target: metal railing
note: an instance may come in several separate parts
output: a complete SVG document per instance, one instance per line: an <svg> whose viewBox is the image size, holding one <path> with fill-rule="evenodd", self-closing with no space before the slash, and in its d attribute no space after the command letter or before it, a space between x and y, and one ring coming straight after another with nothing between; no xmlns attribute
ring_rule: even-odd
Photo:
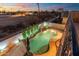
<svg viewBox="0 0 79 59"><path fill-rule="evenodd" d="M76 30L73 22L73 17L72 19L71 13L68 18L69 23L70 25L71 31L72 43L73 54L74 56L78 56L79 54L79 48L78 43Z"/></svg>
<svg viewBox="0 0 79 59"><path fill-rule="evenodd" d="M68 20L66 26L66 32L64 33L66 36L65 35L63 44L64 45L60 44L59 51L57 55L68 56L73 56L71 55L76 56L78 56L79 54L79 47L78 42L77 33L75 29L74 22L73 24L73 19L70 13L69 12Z"/></svg>

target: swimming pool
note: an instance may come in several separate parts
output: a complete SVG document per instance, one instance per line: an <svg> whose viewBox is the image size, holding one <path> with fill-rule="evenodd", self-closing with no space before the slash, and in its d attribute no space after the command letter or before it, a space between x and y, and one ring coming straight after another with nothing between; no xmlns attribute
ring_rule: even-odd
<svg viewBox="0 0 79 59"><path fill-rule="evenodd" d="M49 42L53 34L53 37L56 37L55 31L51 32L50 30L45 30L45 31L38 33L35 37L30 40L30 46L29 44L30 48L30 52L36 54L42 53L48 50L49 46ZM45 50L45 48L46 48L46 49Z"/></svg>

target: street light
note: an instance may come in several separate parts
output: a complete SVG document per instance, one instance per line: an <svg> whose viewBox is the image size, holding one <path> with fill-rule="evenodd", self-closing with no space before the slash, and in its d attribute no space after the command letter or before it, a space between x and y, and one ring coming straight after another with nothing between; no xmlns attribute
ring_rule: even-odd
<svg viewBox="0 0 79 59"><path fill-rule="evenodd" d="M40 14L40 10L39 3L37 3L38 9L38 17Z"/></svg>

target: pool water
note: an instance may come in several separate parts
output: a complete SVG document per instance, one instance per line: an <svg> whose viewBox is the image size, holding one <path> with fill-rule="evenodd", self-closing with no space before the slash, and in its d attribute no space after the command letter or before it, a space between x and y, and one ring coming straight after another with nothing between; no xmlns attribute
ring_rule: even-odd
<svg viewBox="0 0 79 59"><path fill-rule="evenodd" d="M29 44L30 48L30 52L36 54L44 53L44 52L48 50L49 46L49 42L51 37L51 32L49 31L43 31L45 32L41 32L37 34L34 38L30 40L30 46Z"/></svg>

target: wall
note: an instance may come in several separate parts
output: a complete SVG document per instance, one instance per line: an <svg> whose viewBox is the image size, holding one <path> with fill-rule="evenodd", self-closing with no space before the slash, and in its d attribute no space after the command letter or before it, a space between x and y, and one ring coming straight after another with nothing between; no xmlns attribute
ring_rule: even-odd
<svg viewBox="0 0 79 59"><path fill-rule="evenodd" d="M7 47L8 48L7 46L10 45L10 43L12 43L16 45L12 47L12 49L9 50L7 53L4 51L2 53L5 53L3 55L8 55L9 56L10 55L10 56L21 56L21 55L24 55L26 53L26 47L22 41L20 42L18 41L18 39L22 39L22 33L20 33L10 38L6 39L6 40L4 40L4 41L0 42L0 49L2 49L2 50L5 49ZM2 55L1 52L0 55ZM18 46L17 46L18 43ZM19 42L19 43L18 42ZM20 44L19 43L20 43Z"/></svg>
<svg viewBox="0 0 79 59"><path fill-rule="evenodd" d="M77 23L79 23L79 11L75 11L71 12L72 18L73 16L73 21Z"/></svg>

